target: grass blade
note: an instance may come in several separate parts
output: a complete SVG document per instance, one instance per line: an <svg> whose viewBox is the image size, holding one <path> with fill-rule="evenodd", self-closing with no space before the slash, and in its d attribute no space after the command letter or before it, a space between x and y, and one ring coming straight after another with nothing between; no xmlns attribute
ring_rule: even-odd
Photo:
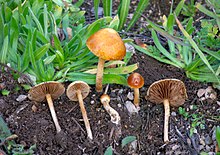
<svg viewBox="0 0 220 155"><path fill-rule="evenodd" d="M104 13L104 16L112 16L112 0L102 0Z"/></svg>
<svg viewBox="0 0 220 155"><path fill-rule="evenodd" d="M7 63L7 59L8 47L8 41L9 43L8 39L9 40L7 35L4 39L3 45L2 49L0 53L1 53L0 56L0 62L3 63Z"/></svg>
<svg viewBox="0 0 220 155"><path fill-rule="evenodd" d="M31 15L38 28L39 31L43 34L44 34L43 29L39 21L35 15L34 14L30 7L28 8Z"/></svg>
<svg viewBox="0 0 220 155"><path fill-rule="evenodd" d="M130 3L130 0L121 0L121 2L119 12L119 18L120 22L119 25L119 29L117 30L121 30L123 27L126 21L128 15Z"/></svg>
<svg viewBox="0 0 220 155"><path fill-rule="evenodd" d="M95 17L97 20L98 18L98 9L100 2L100 0L93 0L94 5Z"/></svg>
<svg viewBox="0 0 220 155"><path fill-rule="evenodd" d="M132 27L139 18L144 10L145 10L149 3L149 0L140 0L140 2L138 4L137 9L136 9L134 14L131 20L128 25L128 26L126 30L127 31Z"/></svg>

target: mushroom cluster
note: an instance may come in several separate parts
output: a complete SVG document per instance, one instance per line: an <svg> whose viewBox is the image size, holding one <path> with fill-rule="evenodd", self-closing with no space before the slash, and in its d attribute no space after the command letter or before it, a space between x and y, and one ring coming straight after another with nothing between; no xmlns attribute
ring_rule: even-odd
<svg viewBox="0 0 220 155"><path fill-rule="evenodd" d="M99 58L97 70L96 81L96 88L97 92L101 92L102 88L103 70L105 61L112 60L118 60L123 59L126 53L126 49L124 44L118 33L114 30L110 28L105 28L98 31L88 38L86 42L87 47ZM164 141L165 143L169 142L168 133L169 120L170 112L170 106L176 107L180 106L184 103L187 98L186 88L183 82L177 79L165 79L154 82L148 89L145 98L151 102L159 104L163 103L165 111L164 122ZM31 88L28 95L29 99L39 102L47 101L57 133L61 132L61 128L58 121L53 103L53 100L61 96L65 91L64 86L58 82L53 81L49 82L45 82L37 85ZM82 81L75 81L70 84L67 89L66 94L68 98L72 101L78 101L81 111L87 133L88 138L92 140L93 138L92 132L83 99L87 97L90 91L90 88L88 84ZM140 108L140 99L139 90L144 84L144 78L138 73L132 73L127 79L127 83L130 88L134 89L134 104L138 110ZM106 94L107 90L106 88L106 92L101 96L100 100L103 106L111 118L111 122L117 125L117 126L121 126L120 122L121 120L119 113L114 109L110 105L110 96Z"/></svg>

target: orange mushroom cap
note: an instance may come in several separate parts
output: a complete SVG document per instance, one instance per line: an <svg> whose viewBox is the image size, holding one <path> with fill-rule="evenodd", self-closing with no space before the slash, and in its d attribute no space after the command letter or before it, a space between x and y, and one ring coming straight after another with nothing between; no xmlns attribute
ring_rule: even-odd
<svg viewBox="0 0 220 155"><path fill-rule="evenodd" d="M109 28L105 28L98 31L91 36L90 36L86 42L87 47L88 47L93 54L105 60L122 60L126 53L126 48L124 44L124 43L119 35L114 29Z"/></svg>
<svg viewBox="0 0 220 155"><path fill-rule="evenodd" d="M127 81L128 85L132 88L141 88L144 84L144 78L138 73L133 73L128 77Z"/></svg>

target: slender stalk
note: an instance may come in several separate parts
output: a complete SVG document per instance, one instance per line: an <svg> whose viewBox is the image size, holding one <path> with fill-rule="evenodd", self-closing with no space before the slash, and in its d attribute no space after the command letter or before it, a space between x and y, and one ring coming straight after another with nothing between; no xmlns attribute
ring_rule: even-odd
<svg viewBox="0 0 220 155"><path fill-rule="evenodd" d="M89 120L88 119L87 114L83 101L82 95L80 90L77 90L77 95L79 103L83 118L87 133L88 137L92 140L93 139L92 132L90 126Z"/></svg>
<svg viewBox="0 0 220 155"><path fill-rule="evenodd" d="M57 133L59 133L61 130L61 128L58 122L58 121L55 110L52 99L50 94L46 94L46 97L48 104L52 117L53 120L56 128Z"/></svg>
<svg viewBox="0 0 220 155"><path fill-rule="evenodd" d="M134 88L134 103L136 107L139 107L139 88Z"/></svg>
<svg viewBox="0 0 220 155"><path fill-rule="evenodd" d="M101 58L99 58L98 67L97 68L96 83L96 90L97 92L101 92L102 91L102 87L103 73L104 66L105 60Z"/></svg>
<svg viewBox="0 0 220 155"><path fill-rule="evenodd" d="M165 114L164 121L164 141L165 143L169 142L168 133L169 121L170 111L170 107L169 102L166 98L163 103L164 103Z"/></svg>

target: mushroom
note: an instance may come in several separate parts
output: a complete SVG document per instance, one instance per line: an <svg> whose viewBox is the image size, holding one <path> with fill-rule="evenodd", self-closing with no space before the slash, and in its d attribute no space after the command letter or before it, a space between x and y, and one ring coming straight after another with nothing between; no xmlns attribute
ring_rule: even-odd
<svg viewBox="0 0 220 155"><path fill-rule="evenodd" d="M100 99L102 104L103 104L103 106L110 116L111 118L111 122L115 123L116 125L120 125L120 121L121 119L117 111L110 106L109 104L110 100L110 96L106 94L103 94Z"/></svg>
<svg viewBox="0 0 220 155"><path fill-rule="evenodd" d="M165 143L169 142L168 135L168 125L170 113L170 106L177 107L178 107L184 104L185 100L187 99L187 95L185 86L183 82L177 79L164 79L154 82L148 89L147 94L145 98L150 101L154 103L160 104L163 103L164 105L165 112L164 123L164 141Z"/></svg>
<svg viewBox="0 0 220 155"><path fill-rule="evenodd" d="M127 80L128 86L134 89L134 102L135 106L139 108L139 88L141 88L144 84L144 78L138 73L132 73L128 78Z"/></svg>
<svg viewBox="0 0 220 155"><path fill-rule="evenodd" d="M96 81L96 90L97 92L101 92L102 90L102 84L103 74L104 64L106 60L122 60L126 53L126 48L123 41L122 40L119 35L114 29L109 28L105 28L98 31L91 36L90 36L86 42L87 47L89 48L91 52L99 58L97 70Z"/></svg>
<svg viewBox="0 0 220 155"><path fill-rule="evenodd" d="M89 93L90 88L88 84L82 81L76 81L72 83L68 86L66 93L68 97L71 101L79 101L79 105L82 113L83 118L87 133L88 137L92 140L93 139L92 132L90 126L89 120L88 119L87 114L83 101L83 99L87 97Z"/></svg>
<svg viewBox="0 0 220 155"><path fill-rule="evenodd" d="M61 83L53 81L49 81L51 82L47 82L41 83L33 87L29 90L28 95L29 99L38 102L42 102L46 100L47 100L48 104L52 117L53 120L56 128L57 133L59 133L61 130L61 128L58 122L58 121L54 107L53 102L53 100L58 98L59 97L65 92L65 88L64 87Z"/></svg>

